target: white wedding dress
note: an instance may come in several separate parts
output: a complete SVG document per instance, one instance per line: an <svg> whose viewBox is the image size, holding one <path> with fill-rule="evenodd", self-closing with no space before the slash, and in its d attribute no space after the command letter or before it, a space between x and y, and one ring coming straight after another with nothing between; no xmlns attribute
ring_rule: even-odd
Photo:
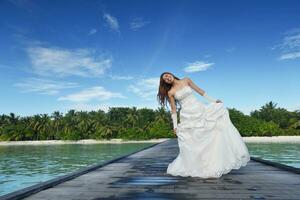
<svg viewBox="0 0 300 200"><path fill-rule="evenodd" d="M177 91L176 92L174 97L178 100L181 106L180 115L180 123L178 123L176 134L179 148L179 153L175 160L168 165L167 174L178 176L186 176L206 178L212 177L217 178L228 173L233 169L238 169L242 166L246 166L247 162L251 159L247 148L238 131L232 123L230 119L228 110L225 108L223 103L210 103L207 105L197 100L191 87L187 85Z"/></svg>

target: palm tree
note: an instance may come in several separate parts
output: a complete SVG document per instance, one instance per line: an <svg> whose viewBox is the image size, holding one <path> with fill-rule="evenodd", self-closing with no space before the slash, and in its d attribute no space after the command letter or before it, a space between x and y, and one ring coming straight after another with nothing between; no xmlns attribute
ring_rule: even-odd
<svg viewBox="0 0 300 200"><path fill-rule="evenodd" d="M8 115L8 120L10 124L17 124L18 120L19 120L19 116L16 117L14 113L10 113L9 117Z"/></svg>
<svg viewBox="0 0 300 200"><path fill-rule="evenodd" d="M261 107L259 111L256 110L251 112L250 115L250 116L260 119L262 119L268 122L269 121L271 121L273 119L274 111L277 105L278 104L271 101L270 102L265 104L265 105Z"/></svg>
<svg viewBox="0 0 300 200"><path fill-rule="evenodd" d="M78 126L78 129L81 134L81 137L85 139L89 138L89 135L91 135L93 131L93 122L90 118L88 114L89 113L84 112L80 112L79 115L79 122L77 126Z"/></svg>
<svg viewBox="0 0 300 200"><path fill-rule="evenodd" d="M57 139L61 138L59 136L59 131L61 127L62 123L62 119L63 115L58 111L56 111L52 113L51 118L53 119L52 122L52 126L55 131L55 133L51 135L53 135L53 137L52 139Z"/></svg>
<svg viewBox="0 0 300 200"><path fill-rule="evenodd" d="M169 121L171 117L170 118L170 113L167 113L164 107L161 107L157 109L156 114L155 121L160 121L165 122Z"/></svg>
<svg viewBox="0 0 300 200"><path fill-rule="evenodd" d="M30 126L33 131L33 137L35 140L39 140L39 135L41 128L40 115L37 114L33 116L32 121L31 119L29 126L30 124Z"/></svg>
<svg viewBox="0 0 300 200"><path fill-rule="evenodd" d="M51 121L49 116L47 115L49 114L41 114L40 123L40 134L44 137L42 138L47 140L52 138L53 137L53 133L51 133Z"/></svg>
<svg viewBox="0 0 300 200"><path fill-rule="evenodd" d="M130 109L128 115L127 113L126 122L131 126L129 127L135 128L139 120L139 117L136 107L133 107L133 109Z"/></svg>

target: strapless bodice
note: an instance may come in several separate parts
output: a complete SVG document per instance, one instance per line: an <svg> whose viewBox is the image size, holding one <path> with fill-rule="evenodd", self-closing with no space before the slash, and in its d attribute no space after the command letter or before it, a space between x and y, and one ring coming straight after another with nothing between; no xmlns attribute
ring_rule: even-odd
<svg viewBox="0 0 300 200"><path fill-rule="evenodd" d="M196 101L197 101L196 97L194 96L192 88L188 85L185 86L177 91L176 91L174 96L179 102L181 106L183 106L188 103L192 103Z"/></svg>

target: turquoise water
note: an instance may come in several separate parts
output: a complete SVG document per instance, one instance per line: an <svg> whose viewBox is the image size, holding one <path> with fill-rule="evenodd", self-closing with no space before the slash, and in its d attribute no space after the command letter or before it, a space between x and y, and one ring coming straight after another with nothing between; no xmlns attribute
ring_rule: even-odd
<svg viewBox="0 0 300 200"><path fill-rule="evenodd" d="M87 166L98 163L102 163L124 155L126 155L141 149L154 144L154 143L124 143L122 144L73 144L51 145L26 145L4 146L0 146L0 196L24 188L71 172Z"/></svg>
<svg viewBox="0 0 300 200"><path fill-rule="evenodd" d="M125 144L74 144L52 145L41 145L7 146L0 146L0 196L59 176L96 163L102 163L120 156L128 154L153 144L155 143L129 143ZM278 143L280 144L272 143L246 143L251 156L259 157L268 160L281 163L295 167L300 168L300 144Z"/></svg>
<svg viewBox="0 0 300 200"><path fill-rule="evenodd" d="M247 146L249 151L250 155L254 157L258 157L267 160L280 163L294 167L299 168L300 168L300 143L246 143Z"/></svg>

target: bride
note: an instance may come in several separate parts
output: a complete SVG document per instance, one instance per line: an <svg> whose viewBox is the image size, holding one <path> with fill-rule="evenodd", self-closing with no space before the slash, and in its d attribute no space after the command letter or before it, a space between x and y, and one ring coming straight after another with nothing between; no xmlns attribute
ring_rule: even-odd
<svg viewBox="0 0 300 200"><path fill-rule="evenodd" d="M168 165L167 174L178 176L186 176L206 178L218 178L225 174L229 173L233 169L238 169L242 166L246 166L247 162L251 159L247 147L243 141L241 136L238 131L232 123L230 119L228 110L220 99L216 100L208 95L207 92L198 87L191 79L187 77L180 79L169 72L163 72L160 77L160 83L158 97L161 105L165 106L167 100L171 107L171 115L173 123L173 130L177 137L179 149L179 153L175 159ZM193 89L202 96L210 103L206 105L197 100L196 96L193 94ZM177 124L177 117L176 106L177 102L180 106L180 123Z"/></svg>

